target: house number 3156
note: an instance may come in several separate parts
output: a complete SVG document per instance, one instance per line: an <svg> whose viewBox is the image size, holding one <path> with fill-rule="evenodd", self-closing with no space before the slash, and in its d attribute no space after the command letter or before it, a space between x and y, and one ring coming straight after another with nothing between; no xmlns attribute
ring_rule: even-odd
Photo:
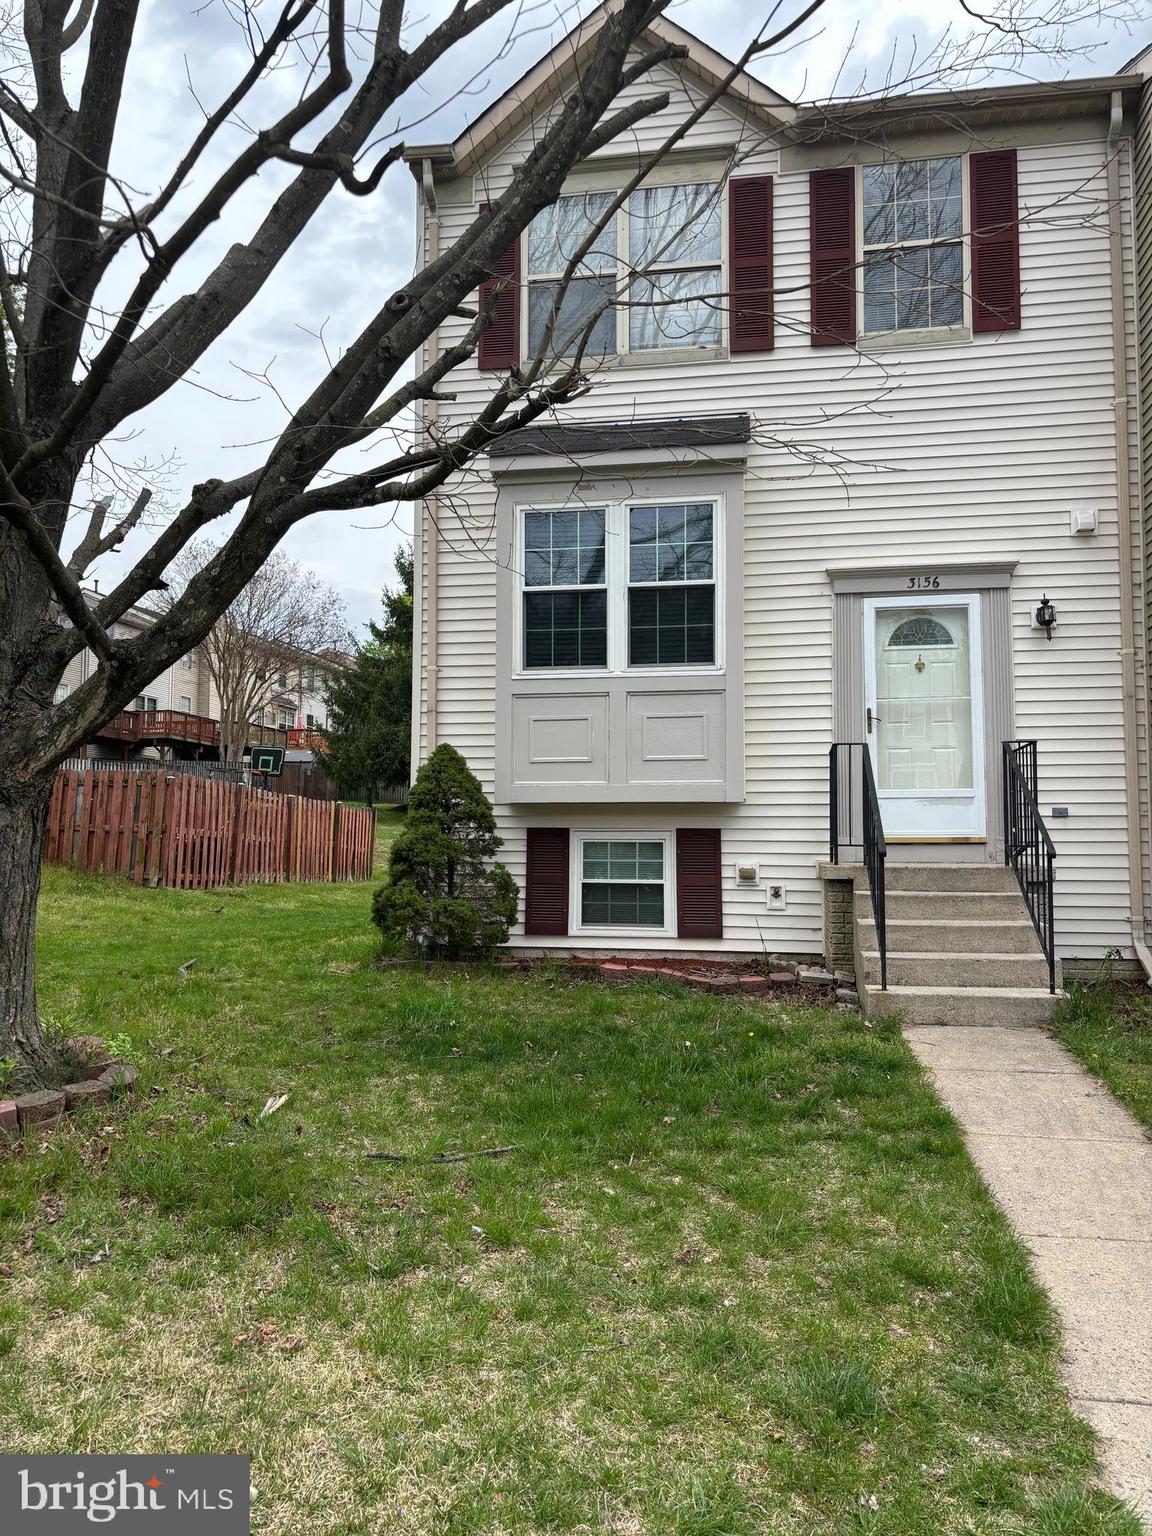
<svg viewBox="0 0 1152 1536"><path fill-rule="evenodd" d="M936 574L911 575L907 579L907 588L911 590L938 589L940 585L940 577Z"/></svg>

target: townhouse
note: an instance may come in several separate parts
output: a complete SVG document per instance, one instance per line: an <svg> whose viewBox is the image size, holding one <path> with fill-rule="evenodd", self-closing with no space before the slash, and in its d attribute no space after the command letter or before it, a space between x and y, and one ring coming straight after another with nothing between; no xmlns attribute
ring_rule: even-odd
<svg viewBox="0 0 1152 1536"><path fill-rule="evenodd" d="M556 286L617 193L729 69L713 49L664 18L648 39L680 43L687 55L632 90L668 90L670 106L583 161L480 292L496 306L476 360L453 373L454 399L428 405L442 431L470 420L503 372L586 327L592 390L555 420L495 444L479 469L424 507L418 526L414 764L444 740L462 750L492 797L524 903L514 946L579 952L826 955L925 1018L962 999L992 1017L1046 1012L1063 968L1113 955L1149 964L1145 474L1152 443L1140 406L1152 254L1150 126L1140 60L1119 76L802 107L742 74L650 171L584 253L556 318ZM595 39L597 12L451 144L411 148L424 254L448 246L510 182ZM461 339L468 319L444 324L425 357Z"/></svg>

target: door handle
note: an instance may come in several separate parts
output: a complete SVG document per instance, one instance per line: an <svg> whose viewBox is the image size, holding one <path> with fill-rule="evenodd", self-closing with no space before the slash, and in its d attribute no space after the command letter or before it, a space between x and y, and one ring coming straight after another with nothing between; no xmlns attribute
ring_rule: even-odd
<svg viewBox="0 0 1152 1536"><path fill-rule="evenodd" d="M868 706L866 709L866 728L869 735L873 733L873 724L883 723L879 716L874 715L872 707Z"/></svg>

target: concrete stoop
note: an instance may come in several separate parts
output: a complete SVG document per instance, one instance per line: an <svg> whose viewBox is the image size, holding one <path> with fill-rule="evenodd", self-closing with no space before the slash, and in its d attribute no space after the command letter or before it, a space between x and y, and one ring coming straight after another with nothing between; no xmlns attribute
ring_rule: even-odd
<svg viewBox="0 0 1152 1536"><path fill-rule="evenodd" d="M1049 992L1047 964L1013 871L993 864L888 864L886 870L887 990L880 987L880 960L868 886L862 870L855 879L854 943L857 980L864 1012L871 1016L899 1013L908 1024L962 1024L995 1027L1037 1027L1048 1023L1063 994L1058 964L1056 994Z"/></svg>

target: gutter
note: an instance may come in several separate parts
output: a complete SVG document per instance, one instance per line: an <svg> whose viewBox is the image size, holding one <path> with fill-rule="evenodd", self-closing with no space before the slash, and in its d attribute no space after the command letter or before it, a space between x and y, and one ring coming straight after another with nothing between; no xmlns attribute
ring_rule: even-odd
<svg viewBox="0 0 1152 1536"><path fill-rule="evenodd" d="M1133 948L1147 977L1152 981L1152 953L1144 927L1143 878L1144 861L1141 833L1141 791L1139 775L1134 564L1138 559L1142 584L1146 577L1146 556L1142 524L1137 527L1137 553L1134 561L1129 420L1127 319L1124 300L1123 234L1120 167L1122 155L1131 174L1131 140L1123 135L1123 93L1119 88L1111 92L1111 107L1107 138L1107 183L1113 335L1115 432L1117 463L1118 553L1121 633L1122 697L1131 936Z"/></svg>
<svg viewBox="0 0 1152 1536"><path fill-rule="evenodd" d="M424 721L428 757L436 749L438 730L438 549L439 497L433 493L424 498L417 524L422 623L422 658L425 681ZM420 185L424 216L423 267L436 260L440 252L440 215L435 191L432 157L422 158ZM411 771L413 779L421 758L420 730L421 726L420 668L414 670L415 707L413 711L414 747L411 757ZM419 419L425 435L435 427L438 417L438 403L434 398L420 401ZM421 371L439 354L439 331L438 327L424 343L421 356Z"/></svg>

